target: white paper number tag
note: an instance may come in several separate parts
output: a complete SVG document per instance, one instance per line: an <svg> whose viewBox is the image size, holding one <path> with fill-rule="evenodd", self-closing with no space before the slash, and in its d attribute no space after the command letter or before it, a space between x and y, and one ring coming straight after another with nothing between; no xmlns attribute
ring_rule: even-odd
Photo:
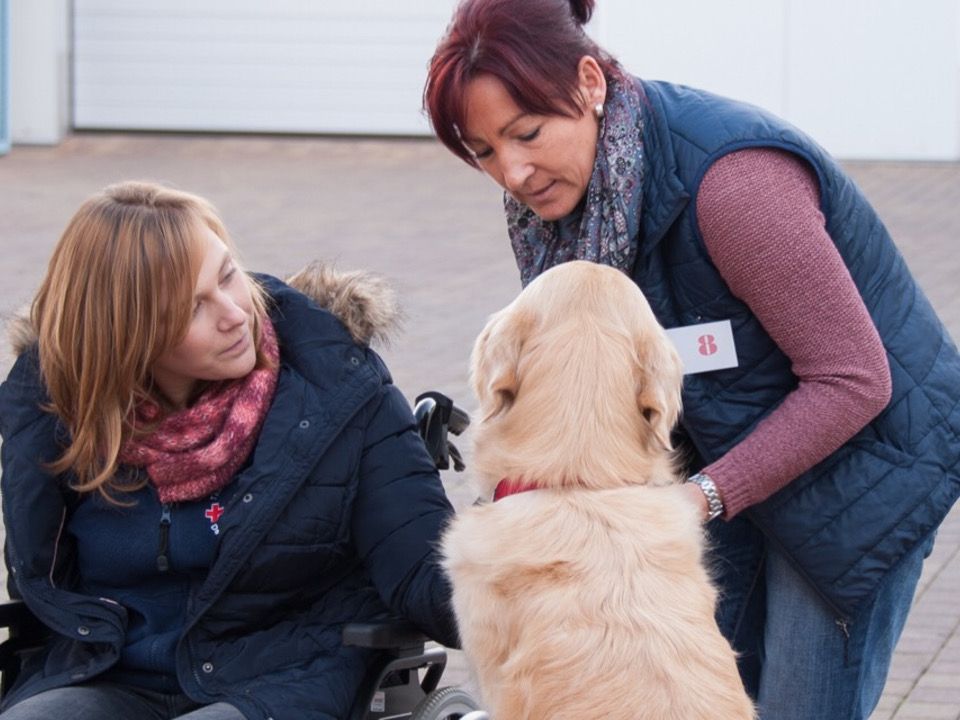
<svg viewBox="0 0 960 720"><path fill-rule="evenodd" d="M731 324L730 320L725 320L670 329L666 330L667 335L680 354L684 367L684 374L694 374L735 367L738 363Z"/></svg>

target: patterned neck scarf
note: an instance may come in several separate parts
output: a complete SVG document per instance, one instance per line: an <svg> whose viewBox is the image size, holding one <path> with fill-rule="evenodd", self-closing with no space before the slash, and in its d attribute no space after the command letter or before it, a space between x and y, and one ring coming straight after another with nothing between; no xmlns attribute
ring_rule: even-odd
<svg viewBox="0 0 960 720"><path fill-rule="evenodd" d="M269 367L255 369L242 379L215 383L206 389L192 406L161 417L161 408L153 402L141 403L135 410L134 426L156 424L151 434L129 440L122 449L119 458L125 464L144 467L162 502L167 503L203 498L228 484L252 451L272 400L278 379L279 353L275 331L269 320L265 317L261 323L261 348L270 361Z"/></svg>
<svg viewBox="0 0 960 720"><path fill-rule="evenodd" d="M546 269L569 260L582 259L612 266L629 273L635 260L640 219L644 168L643 141L642 96L637 83L628 78L610 81L599 134L596 158L583 203L578 232L561 232L560 223L544 221L531 209L505 192L504 201L509 235L524 286Z"/></svg>

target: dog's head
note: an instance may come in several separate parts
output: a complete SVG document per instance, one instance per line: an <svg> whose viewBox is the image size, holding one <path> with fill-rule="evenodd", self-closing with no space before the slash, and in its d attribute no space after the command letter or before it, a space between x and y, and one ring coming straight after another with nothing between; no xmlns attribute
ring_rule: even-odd
<svg viewBox="0 0 960 720"><path fill-rule="evenodd" d="M471 382L479 403L480 418L475 431L475 463L485 492L505 477L544 487L566 486L605 487L642 482L661 484L673 481L670 434L679 416L682 369L679 356L655 318L643 294L625 274L608 266L575 260L555 267L540 275L508 306L491 317L474 345L471 361Z"/></svg>

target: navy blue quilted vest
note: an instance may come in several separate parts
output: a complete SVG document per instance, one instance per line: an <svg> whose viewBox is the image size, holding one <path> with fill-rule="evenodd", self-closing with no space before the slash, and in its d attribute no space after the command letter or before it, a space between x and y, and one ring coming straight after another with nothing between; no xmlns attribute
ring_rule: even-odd
<svg viewBox="0 0 960 720"><path fill-rule="evenodd" d="M748 513L770 541L780 547L840 618L851 619L889 569L939 525L960 492L960 355L910 273L883 224L854 183L820 147L789 124L757 108L692 89L660 82L643 82L647 100L645 146L648 162L638 256L633 275L665 328L731 319L739 362L737 368L685 376L683 426L705 463L711 463L739 441L798 384L787 357L779 350L746 305L733 296L709 258L698 229L695 198L704 173L718 157L739 149L762 146L784 149L802 157L816 171L827 228L860 291L886 348L893 381L892 400L879 416L838 451Z"/></svg>

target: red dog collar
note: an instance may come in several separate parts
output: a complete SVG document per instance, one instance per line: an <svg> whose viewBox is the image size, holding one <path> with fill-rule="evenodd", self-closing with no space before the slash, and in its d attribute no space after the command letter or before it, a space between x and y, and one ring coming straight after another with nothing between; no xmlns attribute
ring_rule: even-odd
<svg viewBox="0 0 960 720"><path fill-rule="evenodd" d="M502 499L507 496L519 493L538 489L536 485L524 483L520 481L505 478L497 484L494 492L493 501L495 502Z"/></svg>

